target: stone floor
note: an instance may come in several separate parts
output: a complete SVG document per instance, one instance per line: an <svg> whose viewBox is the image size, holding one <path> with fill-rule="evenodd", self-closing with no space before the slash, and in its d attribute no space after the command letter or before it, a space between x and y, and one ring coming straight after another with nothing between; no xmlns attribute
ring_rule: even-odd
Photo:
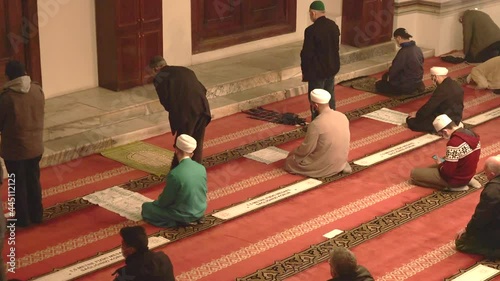
<svg viewBox="0 0 500 281"><path fill-rule="evenodd" d="M160 104L152 85L147 85L120 92L115 92L100 88L86 90L48 99L46 103L45 128L44 132L45 150L41 165L48 166L59 164L100 151L107 148L148 138L169 132L168 115ZM201 64L190 67L207 88L209 101L214 119L230 115L243 110L281 100L307 92L306 83L301 81L300 60L301 41L277 47ZM341 71L336 77L336 83L349 79L382 71L388 68L396 52L394 42L390 42L361 49L348 46L341 46ZM434 56L434 50L423 50L426 57Z"/></svg>

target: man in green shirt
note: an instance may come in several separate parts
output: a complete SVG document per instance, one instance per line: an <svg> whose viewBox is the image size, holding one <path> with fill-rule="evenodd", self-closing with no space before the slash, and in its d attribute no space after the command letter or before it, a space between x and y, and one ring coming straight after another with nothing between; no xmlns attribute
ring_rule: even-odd
<svg viewBox="0 0 500 281"><path fill-rule="evenodd" d="M144 220L158 227L170 227L187 225L200 220L203 216L207 206L207 176L205 167L191 159L193 152L196 148L197 144L194 138L186 134L182 134L177 138L175 148L175 156L180 162L178 166L171 170L167 176L166 182L166 186L156 201L144 203L142 206L142 216Z"/></svg>

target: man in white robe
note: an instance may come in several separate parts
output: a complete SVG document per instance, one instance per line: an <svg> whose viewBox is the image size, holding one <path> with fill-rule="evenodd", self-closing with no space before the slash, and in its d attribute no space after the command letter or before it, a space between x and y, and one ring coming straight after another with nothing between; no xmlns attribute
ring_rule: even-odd
<svg viewBox="0 0 500 281"><path fill-rule="evenodd" d="M304 175L310 177L325 177L334 175L340 172L350 173L352 170L347 160L349 150L350 138L349 122L347 118L343 113L333 110L329 106L330 94L326 91L322 89L314 89L311 93L311 105L319 112L319 116L309 124L305 138L302 144L297 148L290 152L286 160L284 169L291 173Z"/></svg>

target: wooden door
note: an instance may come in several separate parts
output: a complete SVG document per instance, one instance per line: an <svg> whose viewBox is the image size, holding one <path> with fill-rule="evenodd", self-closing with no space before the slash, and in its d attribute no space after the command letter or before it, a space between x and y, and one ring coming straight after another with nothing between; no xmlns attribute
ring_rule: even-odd
<svg viewBox="0 0 500 281"><path fill-rule="evenodd" d="M362 47L380 43L390 41L392 37L394 6L394 0L343 0L342 23L342 43L358 47Z"/></svg>
<svg viewBox="0 0 500 281"><path fill-rule="evenodd" d="M296 8L297 4L296 0L191 0L192 14L192 33L193 53L199 53L255 40L287 33L294 32L296 28Z"/></svg>
<svg viewBox="0 0 500 281"><path fill-rule="evenodd" d="M140 26L141 23L140 6L139 0L119 0L115 2L116 18L115 18L117 42L116 46L118 77L118 89L125 89L136 85L140 85L141 81L141 66L140 62L141 58L140 41L141 41Z"/></svg>
<svg viewBox="0 0 500 281"><path fill-rule="evenodd" d="M147 66L151 58L157 55L163 55L162 12L162 0L140 0L141 28L141 47L140 45L141 55L140 63L141 65L141 76L142 84L150 83L152 78L147 70Z"/></svg>
<svg viewBox="0 0 500 281"><path fill-rule="evenodd" d="M238 3L242 1L224 0L197 0L192 2L192 4L196 5L198 9L194 10L195 14L192 15L192 28L197 30L195 37L198 40L205 40L226 35L233 34L243 31L242 12L242 5Z"/></svg>
<svg viewBox="0 0 500 281"><path fill-rule="evenodd" d="M148 62L154 55L163 55L162 16L162 0L96 0L96 22L99 76L99 86L116 91L122 90L148 83L150 78L147 69Z"/></svg>
<svg viewBox="0 0 500 281"><path fill-rule="evenodd" d="M0 77L0 88L7 80L4 74L6 64L11 60L18 60L25 64L26 64L25 55L25 42L22 32L22 10L21 1L0 0L0 69L1 72Z"/></svg>

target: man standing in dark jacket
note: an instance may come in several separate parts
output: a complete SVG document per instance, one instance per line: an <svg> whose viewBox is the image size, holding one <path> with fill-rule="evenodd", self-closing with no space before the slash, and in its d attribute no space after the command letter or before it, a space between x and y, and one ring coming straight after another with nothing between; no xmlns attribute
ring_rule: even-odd
<svg viewBox="0 0 500 281"><path fill-rule="evenodd" d="M486 161L484 171L489 181L485 186L481 194L479 202L472 217L465 230L459 233L456 242L456 247L458 251L475 254L479 254L491 259L496 259L500 258L500 155L489 157Z"/></svg>
<svg viewBox="0 0 500 281"><path fill-rule="evenodd" d="M422 81L423 77L423 66L424 58L421 49L416 45L415 41L411 40L412 36L403 28L399 28L394 31L394 37L397 43L401 48L396 55L388 72L383 75L382 79L376 82L376 88L378 92L393 95L405 95L424 90L425 86Z"/></svg>
<svg viewBox="0 0 500 281"><path fill-rule="evenodd" d="M120 234L122 238L122 242L121 249L122 253L125 258L125 266L115 271L112 275L117 275L113 281L175 281L173 270L173 266L168 256L162 252L153 252L148 249L148 238L144 228L141 226L134 226L132 227L125 227L120 230Z"/></svg>
<svg viewBox="0 0 500 281"><path fill-rule="evenodd" d="M434 133L434 128L432 123L436 117L442 114L447 114L455 124L459 124L462 120L464 92L461 86L455 81L447 76L448 72L448 69L443 67L432 67L430 71L432 80L437 86L429 100L417 111L415 115L410 115L406 120L409 129L420 132L425 132Z"/></svg>
<svg viewBox="0 0 500 281"><path fill-rule="evenodd" d="M43 211L40 178L40 169L39 164L44 150L43 139L45 97L41 87L37 83L32 83L30 78L26 73L24 65L17 61L9 61L6 66L5 73L9 80L4 86L0 94L0 121L1 143L0 155L4 160L9 176L13 178L11 183L15 192L14 210L16 222L16 226L25 227L33 223L41 223L43 218Z"/></svg>
<svg viewBox="0 0 500 281"><path fill-rule="evenodd" d="M301 66L303 81L308 83L308 93L309 101L311 101L310 92L315 89L323 89L329 92L331 96L329 104L331 109L336 109L334 91L334 79L340 68L339 45L340 30L336 23L325 16L325 4L321 1L314 1L310 6L310 18L313 23L311 26L307 27L305 31L303 47L301 53ZM311 105L311 110L313 120L318 114Z"/></svg>
<svg viewBox="0 0 500 281"><path fill-rule="evenodd" d="M195 161L201 164L202 160L202 153L204 136L206 126L211 122L211 115L208 101L206 95L207 90L204 86L197 78L194 72L186 67L178 66L169 66L162 56L156 56L151 59L149 67L156 73L154 80L155 87L160 102L169 114L169 120L172 134L176 137L185 134L193 137L197 143L197 147L192 158ZM175 168L179 163L175 156L172 163L171 169Z"/></svg>
<svg viewBox="0 0 500 281"><path fill-rule="evenodd" d="M342 247L335 246L332 251L331 256L329 261L331 276L334 277L328 281L374 281L373 277L372 277L370 272L364 267L358 264L355 256L349 249Z"/></svg>

